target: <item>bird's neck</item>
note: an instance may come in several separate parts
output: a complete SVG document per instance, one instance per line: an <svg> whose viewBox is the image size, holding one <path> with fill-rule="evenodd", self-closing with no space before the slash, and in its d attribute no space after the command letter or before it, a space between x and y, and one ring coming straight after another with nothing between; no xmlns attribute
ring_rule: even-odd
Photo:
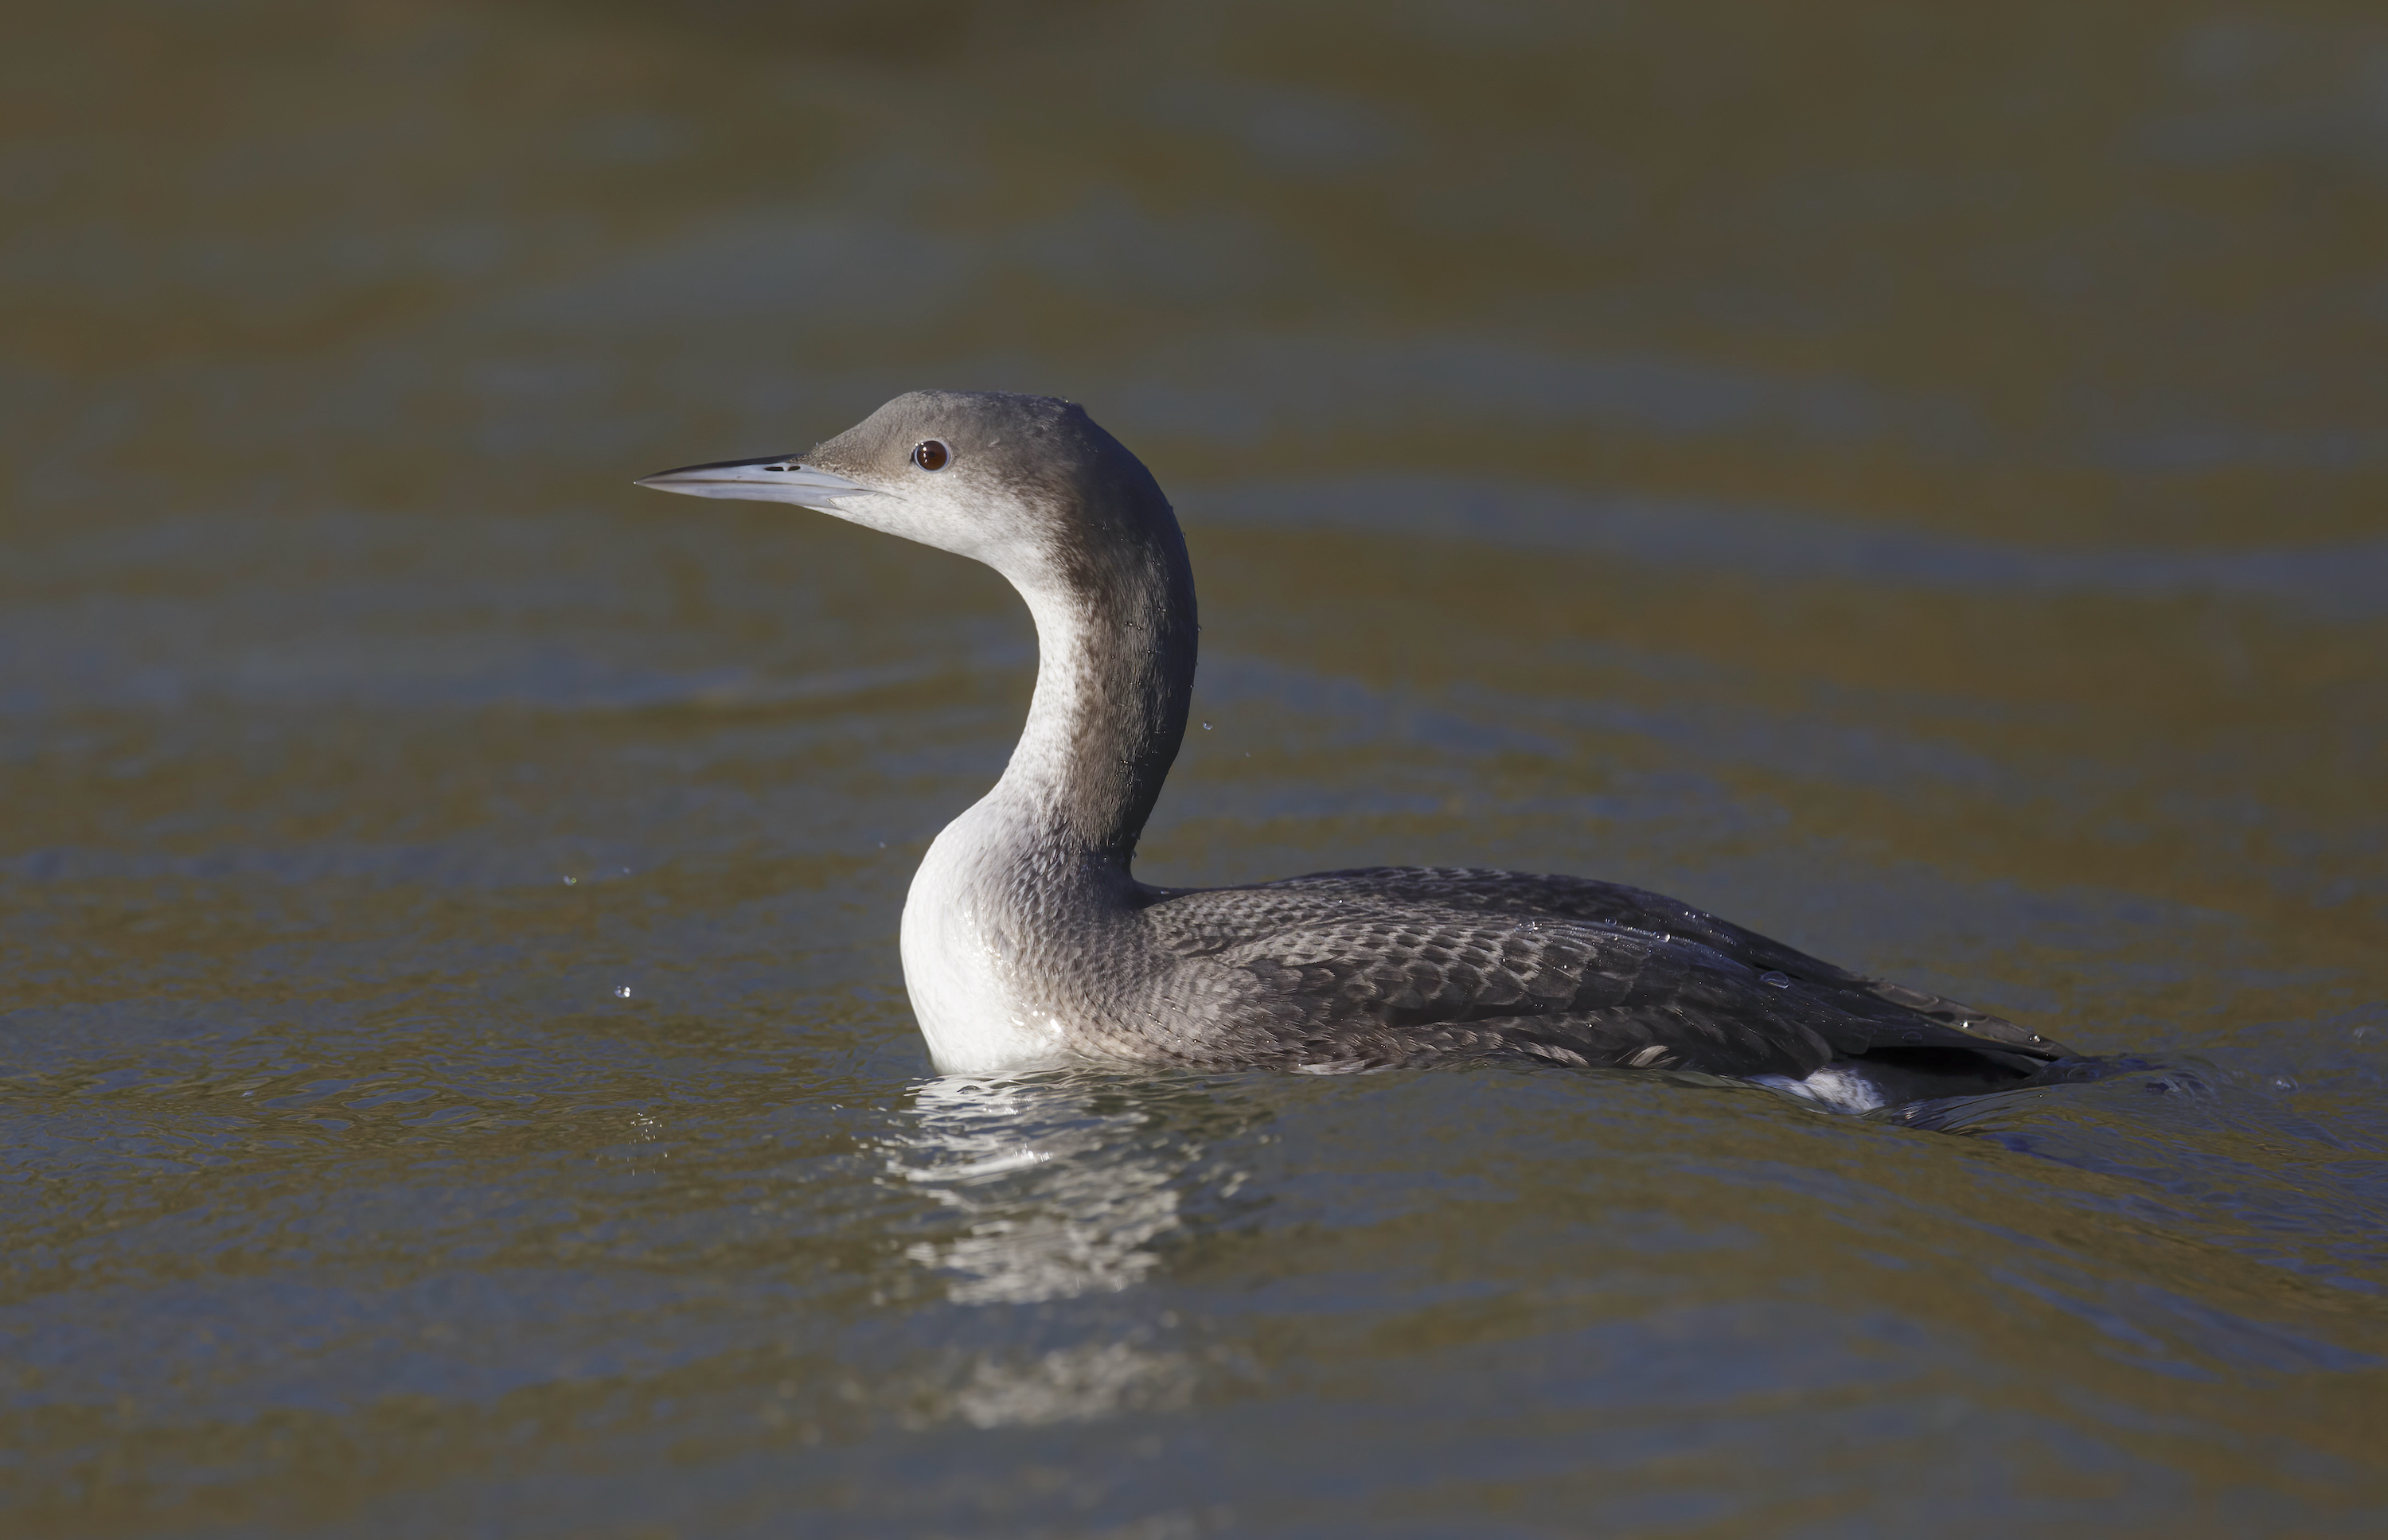
<svg viewBox="0 0 2388 1540"><path fill-rule="evenodd" d="M1196 601L1183 540L1157 488L1089 539L997 564L1027 600L1038 632L1039 670L1024 731L997 788L937 836L915 875L905 908L902 944L907 983L934 1061L946 1071L1019 1067L1066 1050L1068 1025L1098 1007L1075 995L1091 935L1139 904L1130 862L1184 734L1197 653ZM1111 933L1100 941L1104 967L1134 969L1134 936Z"/></svg>
<svg viewBox="0 0 2388 1540"><path fill-rule="evenodd" d="M991 801L1036 822L1048 854L1124 875L1183 738L1198 651L1196 607L1190 567L1181 535L1163 504L1158 518L1137 519L1134 536L1099 551L1068 549L1047 554L1032 572L1011 575L1032 612L1038 636L1039 672L1024 730Z"/></svg>

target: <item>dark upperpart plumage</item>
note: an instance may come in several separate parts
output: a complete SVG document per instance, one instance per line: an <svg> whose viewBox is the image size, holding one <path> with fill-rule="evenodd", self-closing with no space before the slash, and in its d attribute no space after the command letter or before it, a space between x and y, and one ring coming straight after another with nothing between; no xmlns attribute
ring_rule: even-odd
<svg viewBox="0 0 2388 1540"><path fill-rule="evenodd" d="M1144 915L1164 947L1183 957L1210 959L1251 975L1268 1025L1227 1049L1232 1055L1281 1067L1357 1069L1470 1057L1520 1058L1580 1067L1614 1067L1802 1079L1833 1061L1865 1058L1913 1077L1949 1076L1991 1083L2023 1078L2068 1051L2023 1027L1961 1004L1850 972L1658 893L1580 877L1467 868L1378 868L1327 873L1251 887L1164 893Z"/></svg>

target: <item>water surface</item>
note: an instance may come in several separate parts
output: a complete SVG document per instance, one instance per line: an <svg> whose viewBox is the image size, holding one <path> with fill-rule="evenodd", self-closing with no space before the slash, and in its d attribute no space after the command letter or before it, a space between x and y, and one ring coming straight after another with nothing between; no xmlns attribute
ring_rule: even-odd
<svg viewBox="0 0 2388 1540"><path fill-rule="evenodd" d="M108 3L14 16L0 107L0 1528L47 1536L2366 1534L2388 1522L2388 32L2367 6L2017 6L1969 18L1881 6L1432 5ZM1086 1071L990 1082L934 1077L904 1003L894 925L925 842L999 772L1035 668L1025 613L991 574L787 509L660 499L626 483L666 464L800 448L918 385L1068 394L1149 459L1182 511L1203 590L1199 719L1145 847L1148 878L1201 884L1386 861L1581 871L1670 891L1819 953L1979 1004L2138 1069L1953 1108L1931 1132L1658 1077L1484 1070L1329 1079Z"/></svg>

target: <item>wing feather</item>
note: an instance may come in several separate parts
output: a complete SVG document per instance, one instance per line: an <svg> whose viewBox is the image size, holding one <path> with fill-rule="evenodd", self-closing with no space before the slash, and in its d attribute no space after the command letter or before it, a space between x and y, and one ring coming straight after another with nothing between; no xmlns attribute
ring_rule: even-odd
<svg viewBox="0 0 2388 1540"><path fill-rule="evenodd" d="M1861 977L1659 894L1590 879L1463 868L1375 868L1321 874L1245 888L1156 893L1144 916L1162 946L1223 980L1217 1001L1262 1010L1275 1041L1262 1056L1320 1071L1485 1056L1528 1057L1572 1065L1689 1069L1723 1075L1808 1074L1837 1056L1891 1050L1962 1050L2020 1066L2070 1055L2058 1044L1988 1013L1893 983Z"/></svg>

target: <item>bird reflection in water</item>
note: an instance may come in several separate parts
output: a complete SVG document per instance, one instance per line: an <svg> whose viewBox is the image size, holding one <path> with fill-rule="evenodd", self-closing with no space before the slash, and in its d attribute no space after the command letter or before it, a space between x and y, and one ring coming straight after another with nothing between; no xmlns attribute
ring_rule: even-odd
<svg viewBox="0 0 2388 1540"><path fill-rule="evenodd" d="M913 1126L886 1142L888 1176L956 1212L960 1231L907 1247L907 1258L940 1280L948 1301L965 1306L1029 1305L1129 1291L1162 1269L1166 1243L1217 1217L1249 1174L1211 1154L1222 1138L1260 1119L1227 1088L1091 1072L1048 1072L1016 1076L947 1076L914 1087ZM1166 1310L1108 1324L1100 1339L1023 1357L982 1357L945 1398L946 1414L979 1427L1049 1424L1181 1407L1193 1397L1206 1372L1198 1357L1167 1345L1177 1321Z"/></svg>
<svg viewBox="0 0 2388 1540"><path fill-rule="evenodd" d="M956 1210L965 1222L959 1236L908 1246L907 1256L945 1279L947 1296L957 1304L1024 1304L1124 1290L1143 1281L1162 1261L1154 1244L1183 1225L1188 1188L1199 1186L1230 1197L1242 1174L1208 1168L1206 1138L1170 1115L1187 1090L1099 1074L1044 1073L1015 1076L946 1076L921 1082L914 1090L914 1128L889 1141L888 1173Z"/></svg>

